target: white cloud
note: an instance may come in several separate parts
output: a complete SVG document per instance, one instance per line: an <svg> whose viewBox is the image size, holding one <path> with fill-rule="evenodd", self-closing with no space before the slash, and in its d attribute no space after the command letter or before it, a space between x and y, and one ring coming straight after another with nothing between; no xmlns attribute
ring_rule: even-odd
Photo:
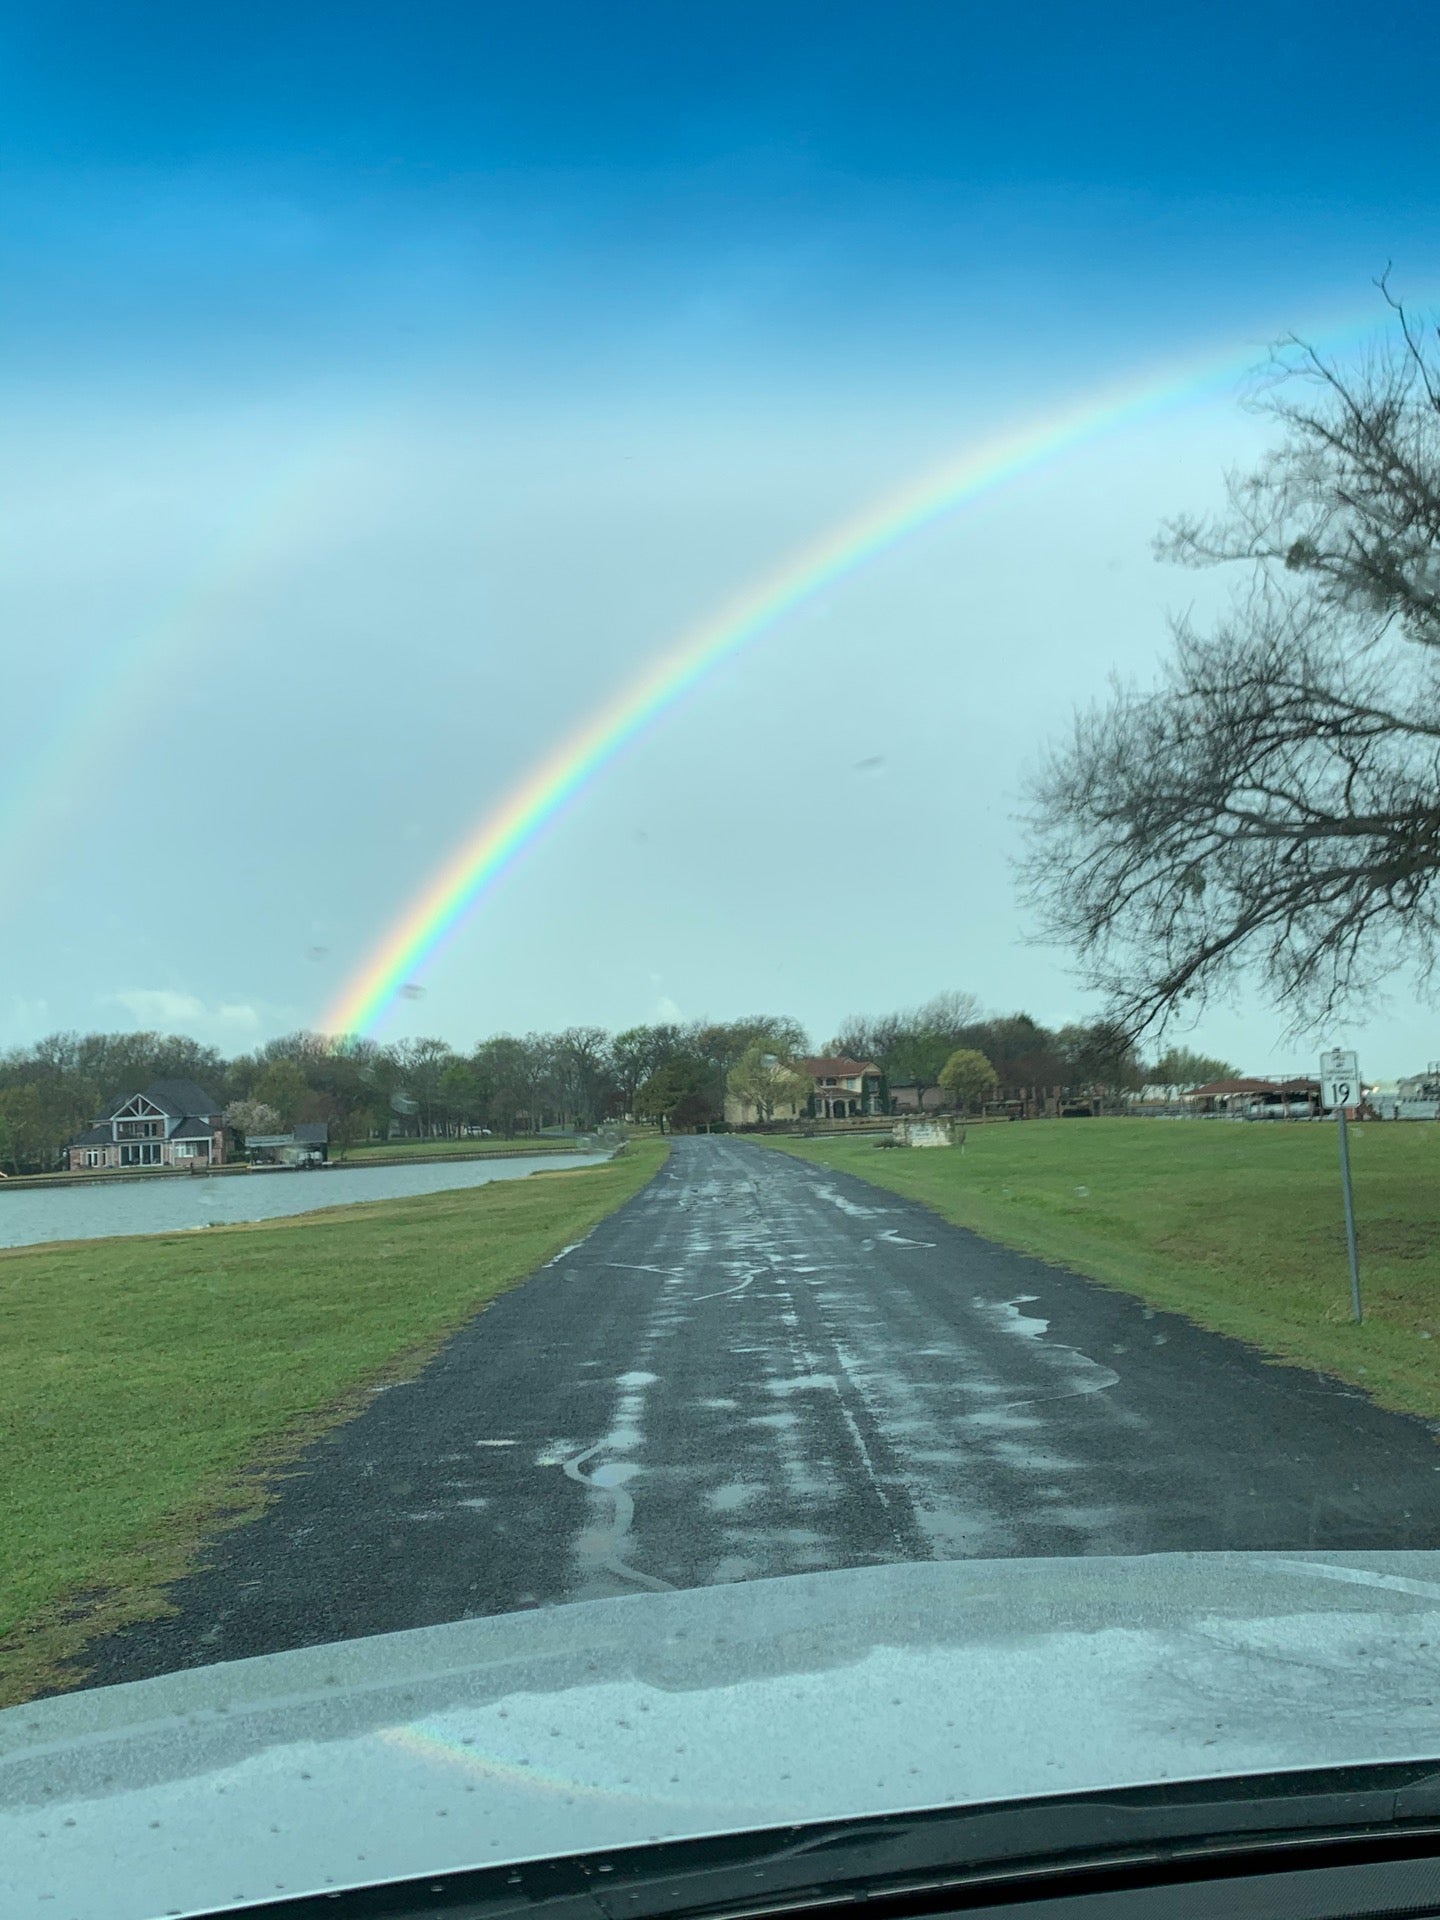
<svg viewBox="0 0 1440 1920"><path fill-rule="evenodd" d="M260 1025L260 1016L256 1009L248 1003L223 1003L216 1009L216 1017L226 1024L253 1030Z"/></svg>
<svg viewBox="0 0 1440 1920"><path fill-rule="evenodd" d="M653 1015L654 1021L662 1023L680 1023L684 1019L678 1004L669 995L662 995L656 1002Z"/></svg>
<svg viewBox="0 0 1440 1920"><path fill-rule="evenodd" d="M123 1007L137 1025L162 1029L180 1029L193 1033L220 1028L235 1036L256 1031L263 1023L261 1012L249 1002L224 1002L212 1007L193 994L171 988L132 988L117 991L104 997L108 1003Z"/></svg>
<svg viewBox="0 0 1440 1920"><path fill-rule="evenodd" d="M127 1010L137 1022L168 1026L204 1018L208 1012L205 1004L193 995L169 989L148 989L134 988L115 992L107 997Z"/></svg>

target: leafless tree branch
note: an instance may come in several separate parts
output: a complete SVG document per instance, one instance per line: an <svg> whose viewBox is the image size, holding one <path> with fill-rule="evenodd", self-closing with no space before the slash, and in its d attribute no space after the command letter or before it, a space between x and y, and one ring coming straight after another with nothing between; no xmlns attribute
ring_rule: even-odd
<svg viewBox="0 0 1440 1920"><path fill-rule="evenodd" d="M1085 714L1031 783L1026 887L1048 933L1074 947L1117 1018L1136 1034L1219 991L1242 970L1258 968L1298 1028L1369 992L1398 967L1428 981L1440 949L1440 347L1390 290L1388 271L1377 283L1393 317L1394 339L1352 369L1338 369L1298 338L1277 347L1252 401L1281 427L1280 442L1251 473L1227 476L1228 511L1215 522L1174 521L1156 543L1161 554L1193 567L1241 561L1247 570L1229 615L1206 634L1176 621L1172 655L1156 687L1117 688Z"/></svg>

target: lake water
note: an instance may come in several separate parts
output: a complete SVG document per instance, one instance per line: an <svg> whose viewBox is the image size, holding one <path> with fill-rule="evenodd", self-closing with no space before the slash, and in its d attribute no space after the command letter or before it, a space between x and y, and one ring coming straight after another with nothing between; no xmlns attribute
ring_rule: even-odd
<svg viewBox="0 0 1440 1920"><path fill-rule="evenodd" d="M154 1233L293 1215L345 1204L397 1198L523 1177L540 1168L590 1166L609 1157L602 1153L566 1153L404 1166L339 1165L333 1168L244 1175L102 1182L92 1186L6 1191L0 1181L0 1246L11 1247L56 1241Z"/></svg>

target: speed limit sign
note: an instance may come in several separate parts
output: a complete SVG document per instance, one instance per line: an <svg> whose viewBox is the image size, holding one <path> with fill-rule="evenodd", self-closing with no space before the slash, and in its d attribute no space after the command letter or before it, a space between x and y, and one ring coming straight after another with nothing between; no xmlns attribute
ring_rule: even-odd
<svg viewBox="0 0 1440 1920"><path fill-rule="evenodd" d="M1362 1093L1359 1075L1357 1054L1353 1051L1331 1050L1321 1056L1322 1106L1329 1110L1353 1108L1360 1104Z"/></svg>
<svg viewBox="0 0 1440 1920"><path fill-rule="evenodd" d="M1348 1259L1351 1279L1353 1316L1357 1323L1363 1318L1356 1223L1348 1141L1347 1110L1360 1106L1363 1097L1358 1068L1358 1055L1353 1051L1336 1049L1321 1055L1322 1105L1336 1115Z"/></svg>

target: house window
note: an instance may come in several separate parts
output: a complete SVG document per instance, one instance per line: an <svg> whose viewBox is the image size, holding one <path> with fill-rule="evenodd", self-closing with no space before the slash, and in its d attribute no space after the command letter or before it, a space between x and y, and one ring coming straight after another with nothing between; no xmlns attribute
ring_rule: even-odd
<svg viewBox="0 0 1440 1920"><path fill-rule="evenodd" d="M85 1158L86 1167L98 1167L101 1163L101 1153L96 1149L88 1149Z"/></svg>
<svg viewBox="0 0 1440 1920"><path fill-rule="evenodd" d="M142 1142L122 1144L120 1151L120 1166L159 1165L162 1160L162 1147L159 1141L146 1141Z"/></svg>

